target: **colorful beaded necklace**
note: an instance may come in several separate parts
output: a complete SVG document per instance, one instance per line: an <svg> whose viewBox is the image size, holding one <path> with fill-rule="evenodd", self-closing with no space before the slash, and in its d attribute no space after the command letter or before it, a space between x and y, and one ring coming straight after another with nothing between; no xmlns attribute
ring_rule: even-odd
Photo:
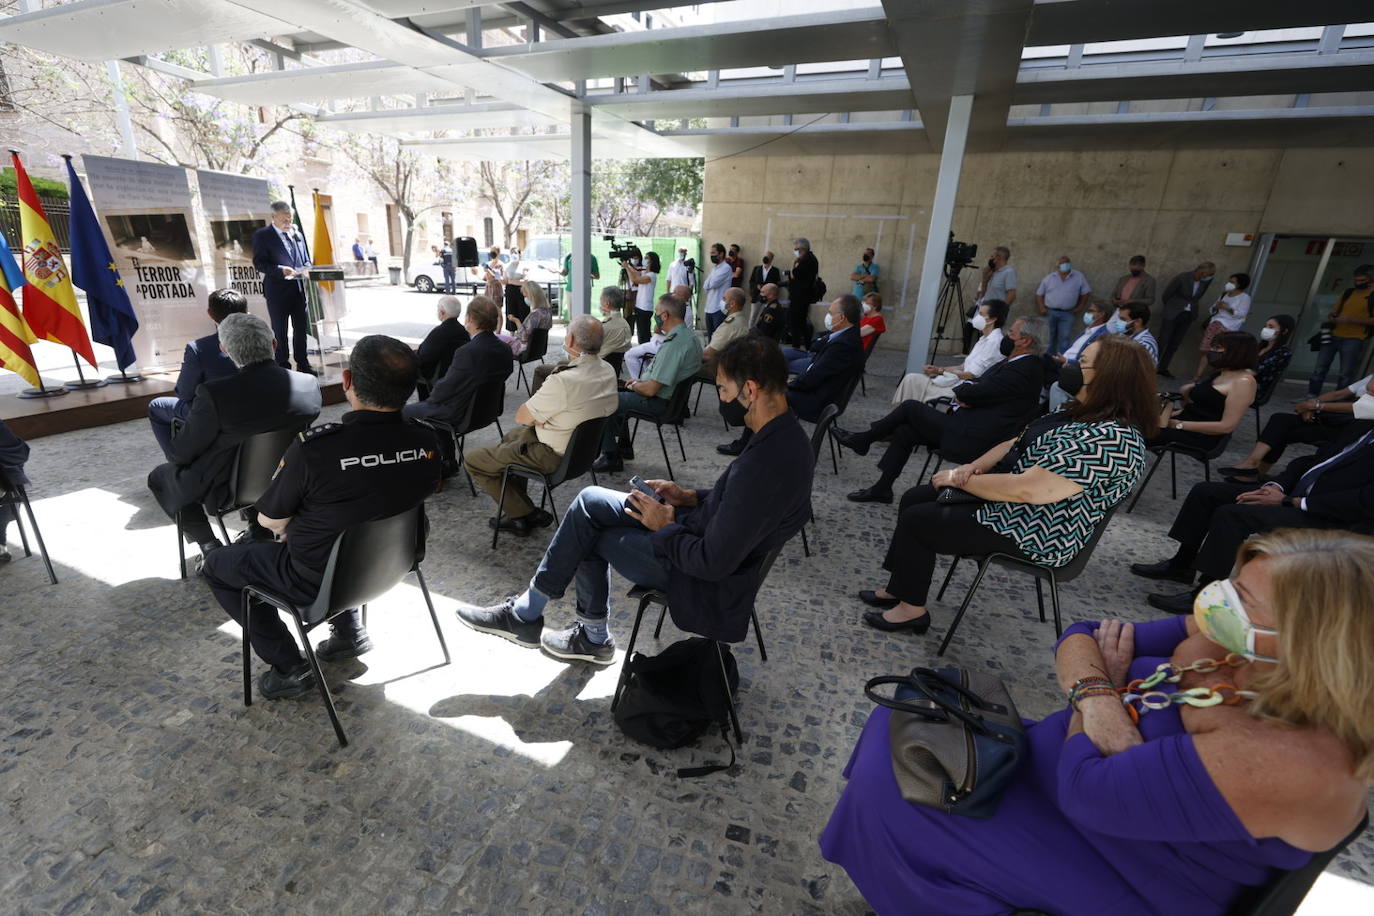
<svg viewBox="0 0 1374 916"><path fill-rule="evenodd" d="M1133 680L1121 689L1122 700L1134 723L1138 723L1141 715L1153 710L1167 708L1171 705L1186 705L1196 707L1209 707L1219 705L1237 705L1242 701L1256 698L1258 694L1254 691L1238 689L1233 683L1222 683L1207 687L1198 687L1171 692L1153 689L1164 683L1178 684L1186 672L1210 673L1224 667L1237 668L1249 663L1248 659L1237 653L1230 653L1222 660L1207 658L1199 659L1190 665L1181 667L1168 662L1161 663L1152 674L1145 678Z"/></svg>

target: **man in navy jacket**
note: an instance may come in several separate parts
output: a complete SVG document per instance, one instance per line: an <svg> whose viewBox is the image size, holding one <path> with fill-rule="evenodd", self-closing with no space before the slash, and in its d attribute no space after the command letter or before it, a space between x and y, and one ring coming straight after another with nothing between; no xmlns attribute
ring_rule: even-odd
<svg viewBox="0 0 1374 916"><path fill-rule="evenodd" d="M154 398L148 404L148 417L154 435L165 456L170 460L171 454L172 425L174 420L185 421L190 413L197 389L204 382L233 375L237 370L232 361L221 349L218 331L187 343L173 396ZM228 315L247 312L247 300L240 292L227 288L215 290L209 295L207 313L217 327Z"/></svg>
<svg viewBox="0 0 1374 916"><path fill-rule="evenodd" d="M271 224L256 231L253 237L253 264L262 275L271 326L276 340L275 359L278 365L289 369L288 350L288 318L291 324L291 344L297 371L316 374L309 364L307 349L308 318L304 284L310 282L302 269L308 265L309 257L304 240L292 224L292 209L284 200L271 203Z"/></svg>
<svg viewBox="0 0 1374 916"><path fill-rule="evenodd" d="M488 608L463 606L457 615L467 626L561 658L607 665L613 662L615 646L608 631L610 567L638 585L666 590L674 623L686 631L730 643L745 638L766 555L790 539L811 516L812 455L807 436L786 403L786 364L773 341L751 335L732 342L723 349L716 366L721 399L740 401L748 427L755 433L747 449L730 464L711 489L690 490L666 480L647 481L663 502L636 490L629 493L598 487L586 487L568 508L529 586L523 593ZM545 630L543 609L575 582L578 618L568 629Z"/></svg>
<svg viewBox="0 0 1374 916"><path fill-rule="evenodd" d="M468 405L482 385L494 382L503 383L513 371L513 355L509 345L496 336L500 313L496 304L486 296L476 296L469 302L465 326L471 340L454 351L448 368L424 400L408 404L402 410L407 419L438 420L452 424L461 423Z"/></svg>

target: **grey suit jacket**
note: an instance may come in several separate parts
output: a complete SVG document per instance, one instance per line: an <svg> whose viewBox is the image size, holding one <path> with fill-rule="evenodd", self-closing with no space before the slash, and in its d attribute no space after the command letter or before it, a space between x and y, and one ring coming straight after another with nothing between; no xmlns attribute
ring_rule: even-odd
<svg viewBox="0 0 1374 916"><path fill-rule="evenodd" d="M1157 283L1155 278L1148 273L1142 273L1131 298L1128 303L1145 305L1153 308L1156 301L1157 291ZM1111 301L1121 298L1122 291L1131 277L1128 273L1117 280L1110 297Z"/></svg>
<svg viewBox="0 0 1374 916"><path fill-rule="evenodd" d="M1168 321L1186 310L1191 305L1191 316L1197 316L1200 311L1199 303L1207 294L1211 286L1211 282L1201 283L1195 296L1194 291L1194 271L1190 270L1174 276L1166 285L1162 294L1163 306L1162 315L1164 320Z"/></svg>

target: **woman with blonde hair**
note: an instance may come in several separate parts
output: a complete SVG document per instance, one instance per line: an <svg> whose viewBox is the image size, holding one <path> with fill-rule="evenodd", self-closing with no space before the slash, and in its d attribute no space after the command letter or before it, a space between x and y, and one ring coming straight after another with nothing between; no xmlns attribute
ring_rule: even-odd
<svg viewBox="0 0 1374 916"><path fill-rule="evenodd" d="M845 773L851 779L820 842L826 858L843 865L877 912L1000 913L1023 906L1070 916L1108 912L1224 914L1247 886L1258 886L1336 846L1362 821L1374 775L1374 617L1367 597L1374 593L1374 539L1342 531L1290 528L1252 538L1241 548L1233 577L1208 584L1197 597L1193 616L1133 625L1112 619L1068 627L1056 651L1058 682L1067 695L1066 708L1029 727L1030 755L990 819L958 818L904 801L892 773L888 709L873 713Z"/></svg>
<svg viewBox="0 0 1374 916"><path fill-rule="evenodd" d="M521 291L529 307L529 312L523 320L508 314L507 323L515 323L515 332L511 335L498 335L510 345L514 356L519 357L528 346L532 332L536 330L549 330L552 325L552 318L548 296L544 288L536 281L527 279L521 285Z"/></svg>

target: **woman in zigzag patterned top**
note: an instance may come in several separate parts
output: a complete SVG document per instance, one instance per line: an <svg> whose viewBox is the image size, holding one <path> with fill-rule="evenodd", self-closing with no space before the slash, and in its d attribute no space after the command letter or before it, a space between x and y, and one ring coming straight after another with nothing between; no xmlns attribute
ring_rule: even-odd
<svg viewBox="0 0 1374 916"><path fill-rule="evenodd" d="M1144 470L1145 440L1156 432L1158 422L1153 363L1144 347L1124 336L1107 335L1086 347L1077 364L1063 367L1059 385L1076 398L1063 410L1033 422L1019 439L1008 439L969 464L935 474L930 485L915 486L902 497L898 522L882 567L891 574L885 588L859 592L860 600L878 609L864 613L864 623L879 630L924 633L931 625L926 603L937 555L972 556L1001 553L1051 566L1067 565L1090 540L1097 525L1133 488ZM936 500L946 487L961 490L954 501Z"/></svg>

